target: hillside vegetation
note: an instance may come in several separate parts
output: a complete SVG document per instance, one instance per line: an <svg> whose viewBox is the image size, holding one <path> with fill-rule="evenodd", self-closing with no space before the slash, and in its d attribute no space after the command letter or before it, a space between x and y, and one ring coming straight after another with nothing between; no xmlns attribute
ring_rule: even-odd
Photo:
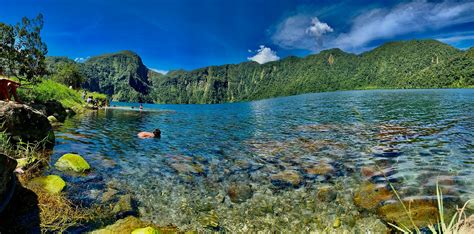
<svg viewBox="0 0 474 234"><path fill-rule="evenodd" d="M137 54L127 51L94 57L78 65L86 78L82 86L89 90L104 93L110 96L116 101L139 101L161 103L218 103L244 101L314 92L377 88L429 88L472 87L474 83L474 49L463 51L435 40L413 40L387 43L370 51L358 55L345 52L339 49L332 49L302 58L291 56L281 60L264 64L253 62L205 67L190 71L176 70L164 75L152 71L145 66ZM74 61L59 57L46 59L48 69L54 70L58 63L74 63Z"/></svg>
<svg viewBox="0 0 474 234"><path fill-rule="evenodd" d="M326 50L319 53L302 58L291 57L261 65L251 62L234 65L214 66L203 68L188 72L181 71L169 74L153 84L152 96L155 102L164 103L216 103L258 99L314 92L374 88L430 88L453 87L466 87L474 85L474 61L472 57L472 50L464 52L442 43L434 40L417 40L413 41L394 42L385 44L371 51L358 55L347 53L337 49Z"/></svg>

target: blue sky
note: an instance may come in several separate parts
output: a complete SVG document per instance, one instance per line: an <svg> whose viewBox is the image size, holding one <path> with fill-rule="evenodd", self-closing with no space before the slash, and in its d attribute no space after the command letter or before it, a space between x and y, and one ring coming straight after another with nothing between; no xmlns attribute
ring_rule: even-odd
<svg viewBox="0 0 474 234"><path fill-rule="evenodd" d="M16 23L24 16L33 17L40 13L44 15L45 24L42 34L43 40L47 43L50 56L66 56L75 59L124 50L131 50L137 52L148 67L159 70L192 69L205 66L244 62L250 59L262 63L283 58L290 55L304 56L328 48L338 47L349 52L359 53L377 46L387 41L420 38L435 38L462 49L468 48L474 45L474 1L468 1L365 1L253 0L160 0L153 1L133 0L0 0L0 22Z"/></svg>

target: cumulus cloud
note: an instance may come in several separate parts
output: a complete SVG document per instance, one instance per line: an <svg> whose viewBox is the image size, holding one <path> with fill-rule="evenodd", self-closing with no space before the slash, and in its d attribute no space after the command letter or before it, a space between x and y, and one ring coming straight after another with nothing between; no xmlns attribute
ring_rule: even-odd
<svg viewBox="0 0 474 234"><path fill-rule="evenodd" d="M273 42L283 48L290 49L298 49L317 50L323 46L323 39L325 34L333 32L333 29L326 23L322 22L316 17L306 14L297 14L287 18L277 26L276 30L272 37Z"/></svg>
<svg viewBox="0 0 474 234"><path fill-rule="evenodd" d="M311 25L308 29L307 27L306 33L307 33L314 36L319 38L320 37L324 34L328 32L333 32L333 29L326 23L320 22L318 18L316 17L315 17L311 19Z"/></svg>
<svg viewBox="0 0 474 234"><path fill-rule="evenodd" d="M82 57L78 57L74 59L75 62L82 63L86 61L91 57L89 56L85 57L86 58Z"/></svg>
<svg viewBox="0 0 474 234"><path fill-rule="evenodd" d="M380 39L389 39L394 37L411 33L438 29L450 26L474 21L474 2L456 2L452 1L438 2L437 3L419 0L400 4L390 9L381 8L372 10L357 16L354 20L350 31L339 35L332 44L335 46L347 49L355 49L366 45L372 41Z"/></svg>
<svg viewBox="0 0 474 234"><path fill-rule="evenodd" d="M271 48L265 47L263 44L262 46L261 44L260 49L256 50L257 54L253 56L248 58L248 60L254 61L260 63L258 64L262 64L273 61L276 61L280 59L280 57L278 57L275 51L274 52Z"/></svg>
<svg viewBox="0 0 474 234"><path fill-rule="evenodd" d="M165 75L170 71L166 70L163 70L151 68L148 68L151 70L155 72L160 73L164 75Z"/></svg>
<svg viewBox="0 0 474 234"><path fill-rule="evenodd" d="M432 30L436 30L465 23L474 22L474 2L470 1L454 1L448 0L440 2L435 2L423 0L413 0L415 1L401 3L392 7L374 9L361 13L349 22L349 31L336 34L330 25L319 20L316 14L299 13L295 15L288 17L278 24L272 36L273 42L279 46L286 49L305 49L313 51L318 51L322 49L337 47L351 51L360 51L370 47L372 42L378 40L385 40L412 33L426 32ZM458 40L463 38L453 38L450 40Z"/></svg>

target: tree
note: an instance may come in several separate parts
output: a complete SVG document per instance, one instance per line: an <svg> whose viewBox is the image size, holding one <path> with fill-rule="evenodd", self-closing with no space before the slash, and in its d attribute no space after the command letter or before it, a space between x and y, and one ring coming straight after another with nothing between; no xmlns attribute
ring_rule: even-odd
<svg viewBox="0 0 474 234"><path fill-rule="evenodd" d="M0 74L5 75L18 77L21 80L25 80L34 83L39 80L37 79L46 74L45 57L47 53L47 46L41 39L40 33L43 27L43 17L40 13L35 19L29 19L24 17L21 22L13 26L2 23L0 23Z"/></svg>
<svg viewBox="0 0 474 234"><path fill-rule="evenodd" d="M63 64L59 65L57 71L53 74L52 79L60 83L62 83L68 86L72 86L74 88L79 88L84 81L85 80L85 76L81 73L77 65L76 64L68 63L61 63Z"/></svg>

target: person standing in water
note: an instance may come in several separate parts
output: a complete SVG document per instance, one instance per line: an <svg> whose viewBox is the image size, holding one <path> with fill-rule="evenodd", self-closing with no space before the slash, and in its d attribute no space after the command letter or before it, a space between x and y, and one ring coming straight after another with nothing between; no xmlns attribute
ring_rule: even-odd
<svg viewBox="0 0 474 234"><path fill-rule="evenodd" d="M161 138L161 133L160 129L156 129L152 132L141 132L137 134L138 137L142 139L151 138Z"/></svg>

